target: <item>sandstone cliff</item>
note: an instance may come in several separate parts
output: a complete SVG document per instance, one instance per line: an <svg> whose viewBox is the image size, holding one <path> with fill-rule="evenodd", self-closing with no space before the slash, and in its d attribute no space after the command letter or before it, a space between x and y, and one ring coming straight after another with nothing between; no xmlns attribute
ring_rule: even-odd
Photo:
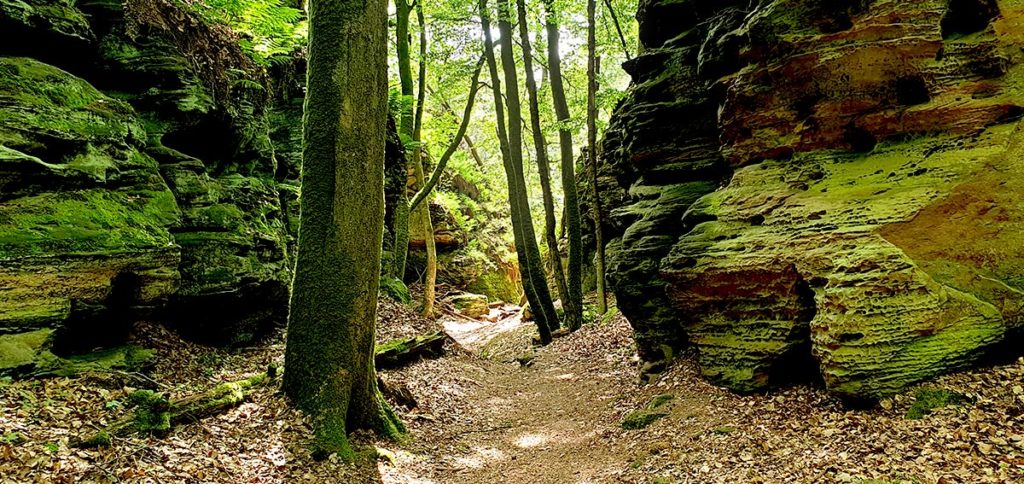
<svg viewBox="0 0 1024 484"><path fill-rule="evenodd" d="M196 339L217 343L246 343L285 320L291 268L290 251L297 222L297 177L301 135L302 61L269 70L256 65L238 48L238 39L230 31L205 24L171 2L152 0L82 2L1 0L0 5L0 371L30 370L37 352L76 353L121 342L132 320L159 317Z"/></svg>
<svg viewBox="0 0 1024 484"><path fill-rule="evenodd" d="M815 2L806 0L732 1L641 0L641 56L625 66L635 79L627 98L617 109L604 144L603 170L616 185L609 192L609 278L623 312L633 321L643 356L651 362L687 345L696 346L703 372L711 380L741 391L756 390L794 379L821 379L838 396L871 398L888 395L912 383L972 364L1017 340L1024 323L1024 219L1021 115L1024 111L1024 4L1012 0L948 0Z"/></svg>

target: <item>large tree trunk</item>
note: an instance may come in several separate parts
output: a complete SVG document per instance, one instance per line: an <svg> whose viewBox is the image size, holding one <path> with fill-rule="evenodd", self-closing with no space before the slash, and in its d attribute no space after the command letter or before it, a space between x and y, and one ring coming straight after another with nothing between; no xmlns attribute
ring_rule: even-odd
<svg viewBox="0 0 1024 484"><path fill-rule="evenodd" d="M556 115L560 125L559 131L561 160L561 171L564 205L563 228L567 231L568 239L567 287L569 296L563 303L566 325L571 330L578 329L582 323L582 258L583 254L582 229L579 201L576 184L574 149L571 129L567 127L571 117L565 93L561 67L561 59L559 50L560 34L558 20L558 14L554 9L553 0L545 0L546 8L546 27L548 38L548 63L553 101Z"/></svg>
<svg viewBox="0 0 1024 484"><path fill-rule="evenodd" d="M523 277L523 288L529 302L537 309L540 305L532 281L526 247L524 225L519 194L522 177L521 162L518 171L512 160L509 134L505 119L504 106L501 88L501 82L493 49L494 43L491 28L490 12L487 0L479 0L479 12L485 39L485 55L489 70L494 98L497 133L501 150L502 159L508 183L510 209L512 221L515 248ZM535 319L542 344L551 343L551 332L544 313L535 309ZM521 135L519 139L521 155Z"/></svg>
<svg viewBox="0 0 1024 484"><path fill-rule="evenodd" d="M531 128L542 191L545 214L545 237L549 258L559 297L563 303L563 308L570 304L567 285L556 234L556 219L550 177L550 168L546 142L541 126L537 84L534 76L532 47L530 41L525 0L516 0L525 75L525 84L527 89ZM552 327L552 332L560 328Z"/></svg>
<svg viewBox="0 0 1024 484"><path fill-rule="evenodd" d="M607 299L605 285L605 251L603 239L602 219L598 183L597 154L596 146L597 140L596 120L597 116L596 94L598 86L597 79L596 32L596 0L588 0L587 8L588 24L588 86L587 131L588 135L587 160L590 172L590 182L593 197L592 208L595 236L595 262L598 308L598 313L602 315L607 312Z"/></svg>
<svg viewBox="0 0 1024 484"><path fill-rule="evenodd" d="M527 262L528 271L524 274L529 277L529 281L535 295L535 301L530 301L535 314L543 314L543 320L551 328L558 328L560 323L555 311L539 251L528 198L524 173L523 132L523 119L520 101L517 68L513 49L512 16L509 0L498 0L498 26L500 34L501 56L505 82L508 117L509 152L513 167L516 187L515 195L519 205L524 245L526 253L523 257Z"/></svg>
<svg viewBox="0 0 1024 484"><path fill-rule="evenodd" d="M374 361L374 339L383 227L383 166L387 112L386 0L342 1L312 0L310 6L310 40L304 125L301 212L297 259L288 324L283 391L297 407L313 416L316 451L352 456L346 433L361 427L371 429L392 437L405 430L383 400L377 388Z"/></svg>

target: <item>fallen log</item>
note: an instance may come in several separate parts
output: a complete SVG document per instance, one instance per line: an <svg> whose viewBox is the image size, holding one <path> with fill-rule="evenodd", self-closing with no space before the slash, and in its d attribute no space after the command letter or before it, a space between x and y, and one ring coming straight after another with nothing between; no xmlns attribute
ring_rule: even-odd
<svg viewBox="0 0 1024 484"><path fill-rule="evenodd" d="M71 443L73 447L87 447L109 446L114 437L121 437L135 433L166 434L173 426L198 420L224 412L245 402L254 390L272 381L278 372L276 367L271 367L268 371L246 379L220 384L205 392L175 400L170 400L166 394L149 390L135 390L129 398L134 407L132 412L88 437ZM444 355L444 344L449 338L442 330L431 334L393 340L377 347L375 353L375 363L378 368L393 368L421 356L438 357Z"/></svg>
<svg viewBox="0 0 1024 484"><path fill-rule="evenodd" d="M393 340L377 346L375 353L375 364L377 368L393 368L413 360L421 356L430 357L439 357L444 355L444 344L450 338L442 331L429 334Z"/></svg>
<svg viewBox="0 0 1024 484"><path fill-rule="evenodd" d="M167 433L173 426L183 423L195 421L224 412L243 403L255 389L271 381L271 377L264 373L246 379L220 384L206 392L176 400L171 400L164 394L147 390L137 390L131 394L130 399L134 406L132 413L116 421L87 438L71 443L75 447L86 447L109 446L113 437L119 437L138 432L161 435Z"/></svg>

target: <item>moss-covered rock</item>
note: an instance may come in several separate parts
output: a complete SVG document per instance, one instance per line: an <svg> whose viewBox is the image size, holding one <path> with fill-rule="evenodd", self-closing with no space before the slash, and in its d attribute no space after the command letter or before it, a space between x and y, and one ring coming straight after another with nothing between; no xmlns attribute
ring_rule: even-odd
<svg viewBox="0 0 1024 484"><path fill-rule="evenodd" d="M820 3L803 0L762 1L751 13L738 4L644 0L640 9L642 55L627 66L635 83L612 120L604 146L604 166L627 196L611 202L609 277L620 307L636 328L642 356L657 360L657 345L695 344L705 376L738 391L753 391L795 379L823 381L831 391L847 398L877 398L897 392L914 382L970 365L1024 328L1021 246L1024 216L1014 197L1024 189L1019 150L1024 37L1017 26L1024 10L1017 2L996 2L998 7L955 15L946 1ZM669 23L662 20L668 12L685 13L686 22Z"/></svg>
<svg viewBox="0 0 1024 484"><path fill-rule="evenodd" d="M658 420L668 416L666 412L647 410L636 410L625 415L620 423L621 427L625 430L639 430L647 427Z"/></svg>
<svg viewBox="0 0 1024 484"><path fill-rule="evenodd" d="M448 297L448 301L459 311L459 313L471 318L478 318L487 315L490 311L488 298L486 295L467 293L462 293Z"/></svg>
<svg viewBox="0 0 1024 484"><path fill-rule="evenodd" d="M19 31L42 31L55 33L67 39L84 41L93 39L93 33L86 17L76 6L75 0L0 0L0 28L13 30L16 26Z"/></svg>
<svg viewBox="0 0 1024 484"><path fill-rule="evenodd" d="M123 331L119 310L161 303L177 289L178 251L169 229L180 217L176 200L159 173L156 162L144 153L145 131L131 106L100 93L89 83L52 66L29 59L0 57L0 187L0 284L8 288L0 297L0 333L15 333L42 328L58 329L55 337L75 342L83 349L99 341L87 336L109 334L113 343Z"/></svg>
<svg viewBox="0 0 1024 484"><path fill-rule="evenodd" d="M210 342L236 344L247 343L267 333L276 324L283 323L287 315L288 287L291 276L288 229L276 184L256 178L234 175L213 178L198 164L187 160L177 163L164 163L161 168L182 208L182 220L174 229L174 240L182 249L181 285L169 308L171 317L187 334Z"/></svg>

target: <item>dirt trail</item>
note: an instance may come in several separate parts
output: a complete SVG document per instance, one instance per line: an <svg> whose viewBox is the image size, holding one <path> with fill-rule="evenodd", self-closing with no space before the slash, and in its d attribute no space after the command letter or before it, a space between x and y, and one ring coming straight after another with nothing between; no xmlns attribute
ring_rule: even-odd
<svg viewBox="0 0 1024 484"><path fill-rule="evenodd" d="M462 403L464 407L458 421L430 423L413 429L412 454L399 453L394 466L381 468L384 482L540 483L606 482L629 465L626 455L612 437L619 421L616 404L636 386L630 364L631 342L622 338L620 348L590 348L576 335L539 350L528 366L515 362L494 361L480 358L481 341L495 338L495 328L527 334L529 326L517 321L499 321L467 332L466 322L454 322L446 325L457 339L472 342L469 346L472 354L447 363L454 370L453 380L472 381ZM615 343L602 336L599 344Z"/></svg>

